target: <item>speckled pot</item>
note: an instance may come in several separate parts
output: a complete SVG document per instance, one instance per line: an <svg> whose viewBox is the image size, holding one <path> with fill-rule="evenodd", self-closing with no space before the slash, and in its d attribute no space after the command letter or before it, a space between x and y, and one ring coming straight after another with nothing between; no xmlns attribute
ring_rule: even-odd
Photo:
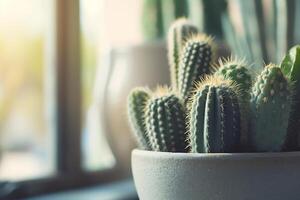
<svg viewBox="0 0 300 200"><path fill-rule="evenodd" d="M226 153L206 154L155 152L139 150L132 151L132 170L137 191L141 200L255 200L300 200L300 152L266 153Z"/></svg>

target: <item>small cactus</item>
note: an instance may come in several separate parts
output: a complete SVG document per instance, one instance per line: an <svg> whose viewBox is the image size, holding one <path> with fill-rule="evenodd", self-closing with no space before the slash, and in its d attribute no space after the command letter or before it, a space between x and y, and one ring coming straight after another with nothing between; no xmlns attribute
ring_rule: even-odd
<svg viewBox="0 0 300 200"><path fill-rule="evenodd" d="M184 18L180 18L173 23L169 30L168 35L168 58L170 67L171 75L172 86L175 90L176 89L178 85L177 80L178 82L178 75L179 61L183 46L186 40L192 35L197 33L198 32L197 27L191 24L188 20Z"/></svg>
<svg viewBox="0 0 300 200"><path fill-rule="evenodd" d="M254 151L262 152L267 151L281 151L286 138L287 132L288 122L292 101L291 95L292 93L290 84L283 74L280 68L271 64L266 67L258 77L252 89L251 96L251 102L252 118L251 122L252 132L250 135L250 143Z"/></svg>
<svg viewBox="0 0 300 200"><path fill-rule="evenodd" d="M246 63L242 60L240 60L231 58L227 60L220 60L219 62L220 66L215 73L215 75L221 76L225 79L229 80L238 85L239 89L240 99L240 103L244 105L242 106L241 107L241 145L243 148L243 150L247 150L249 132L249 125L250 107L249 103L250 99L250 92L252 85L252 79L251 74L247 67L246 68Z"/></svg>
<svg viewBox="0 0 300 200"><path fill-rule="evenodd" d="M189 118L189 139L191 152L207 153L216 152L236 152L240 143L240 112L238 96L235 92L236 88L230 81L217 77L211 77L199 84L198 84L194 95L191 100Z"/></svg>
<svg viewBox="0 0 300 200"><path fill-rule="evenodd" d="M246 63L242 60L240 60L231 58L227 60L219 60L220 66L215 73L217 75L224 77L224 78L232 81L238 85L240 90L240 93L242 100L249 101L250 97L250 92L252 85L252 79L251 74L247 67L246 68Z"/></svg>
<svg viewBox="0 0 300 200"><path fill-rule="evenodd" d="M129 119L130 124L133 131L136 137L138 144L139 145L141 149L147 150L151 150L150 144L147 137L146 136L146 129L144 121L144 112L147 101L149 100L151 96L151 92L149 89L145 88L136 88L131 91L131 92L128 97L127 106L127 108Z"/></svg>
<svg viewBox="0 0 300 200"><path fill-rule="evenodd" d="M198 34L198 35L192 37L188 39L184 46L180 61L178 75L178 90L182 98L187 101L191 95L191 92L194 90L195 82L198 81L206 75L211 73L211 65L213 61L214 57L214 45L212 41L212 38L207 36L203 34L203 35Z"/></svg>
<svg viewBox="0 0 300 200"><path fill-rule="evenodd" d="M171 152L186 152L187 150L186 138L185 133L186 132L185 125L185 111L183 105L181 101L175 94L171 92L166 88L159 88L155 94L148 102L145 113L145 119L146 123L147 133L151 146L152 150L156 151Z"/></svg>

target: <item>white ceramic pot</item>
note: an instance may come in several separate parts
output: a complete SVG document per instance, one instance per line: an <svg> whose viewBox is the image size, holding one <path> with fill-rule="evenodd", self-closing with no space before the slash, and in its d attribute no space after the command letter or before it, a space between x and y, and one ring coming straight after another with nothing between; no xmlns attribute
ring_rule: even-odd
<svg viewBox="0 0 300 200"><path fill-rule="evenodd" d="M300 200L300 152L264 153L223 153L207 154L155 152L139 150L132 151L132 170L138 194L141 200L242 200Z"/></svg>
<svg viewBox="0 0 300 200"><path fill-rule="evenodd" d="M130 158L131 152L136 146L135 140L128 125L127 111L126 107L128 94L134 87L143 86L149 86L150 88L154 88L158 85L164 85L169 84L169 69L167 59L167 52L165 43L161 42L150 43L116 49L112 49L106 57L106 61L102 66L101 72L98 77L99 81L97 83L99 96L98 101L100 117L101 132L105 134L114 155L117 161L117 165L126 176L130 171Z"/></svg>

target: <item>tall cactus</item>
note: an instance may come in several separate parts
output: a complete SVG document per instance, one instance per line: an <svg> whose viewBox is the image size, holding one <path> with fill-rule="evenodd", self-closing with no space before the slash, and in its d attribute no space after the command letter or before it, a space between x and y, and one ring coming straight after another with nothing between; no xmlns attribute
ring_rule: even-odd
<svg viewBox="0 0 300 200"><path fill-rule="evenodd" d="M292 93L290 84L283 74L280 68L272 64L265 67L265 68L259 76L253 87L251 95L251 107L253 115L252 117L251 126L253 129L250 135L250 141L254 151L264 152L265 151L278 151L282 150L286 137L287 133L288 123L292 101L291 95Z"/></svg>
<svg viewBox="0 0 300 200"><path fill-rule="evenodd" d="M181 56L178 73L178 90L182 98L186 101L190 96L194 88L194 83L204 77L204 75L211 73L211 66L215 56L214 53L214 45L211 37L209 37L203 34L202 35L198 34L189 38L185 44Z"/></svg>
<svg viewBox="0 0 300 200"><path fill-rule="evenodd" d="M191 152L207 153L214 152L236 152L240 143L240 112L238 96L235 92L236 88L231 82L218 77L211 77L196 86L197 88L190 105L189 124L189 139Z"/></svg>
<svg viewBox="0 0 300 200"><path fill-rule="evenodd" d="M150 144L146 135L146 128L144 120L144 112L147 101L149 100L151 96L151 92L149 89L145 88L136 88L131 91L131 92L128 97L127 106L127 108L129 119L130 124L133 131L137 140L138 144L142 149L146 150L150 150L151 148Z"/></svg>
<svg viewBox="0 0 300 200"><path fill-rule="evenodd" d="M179 98L175 94L171 92L166 88L159 88L155 95L149 101L146 107L145 116L146 125L148 137L151 145L152 150L156 151L173 152L186 152L187 150L186 138L185 133L186 132L185 125L185 112L183 104Z"/></svg>
<svg viewBox="0 0 300 200"><path fill-rule="evenodd" d="M187 39L189 37L194 34L198 33L197 27L191 24L188 20L184 18L180 18L173 23L169 30L168 35L168 58L170 67L171 75L172 86L173 88L177 88L179 61L182 50L184 43Z"/></svg>
<svg viewBox="0 0 300 200"><path fill-rule="evenodd" d="M282 61L280 66L283 72L286 76L293 84L295 90L295 94L293 97L293 102L291 115L289 121L287 138L285 146L286 150L300 150L300 114L299 110L300 106L300 45L298 45L289 50L289 51Z"/></svg>

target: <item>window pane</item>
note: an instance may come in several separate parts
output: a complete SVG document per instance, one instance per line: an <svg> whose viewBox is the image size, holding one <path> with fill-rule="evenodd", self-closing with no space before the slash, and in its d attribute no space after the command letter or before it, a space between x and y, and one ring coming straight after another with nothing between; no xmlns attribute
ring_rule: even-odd
<svg viewBox="0 0 300 200"><path fill-rule="evenodd" d="M0 181L7 180L16 180L29 179L48 175L54 171L55 164L53 143L54 141L53 107L52 76L50 64L52 62L51 55L51 47L47 44L53 44L52 37L52 17L53 6L51 0L0 0L0 148Z"/></svg>
<svg viewBox="0 0 300 200"><path fill-rule="evenodd" d="M101 60L101 25L102 17L101 13L103 4L104 1L94 0L81 0L80 3L81 38L81 69L82 91L82 111L83 115L82 123L83 121L82 142L83 168L87 170L93 171L114 166L115 160L109 148L104 134L100 126L99 105L99 91L96 85L96 80L99 73L99 67Z"/></svg>

